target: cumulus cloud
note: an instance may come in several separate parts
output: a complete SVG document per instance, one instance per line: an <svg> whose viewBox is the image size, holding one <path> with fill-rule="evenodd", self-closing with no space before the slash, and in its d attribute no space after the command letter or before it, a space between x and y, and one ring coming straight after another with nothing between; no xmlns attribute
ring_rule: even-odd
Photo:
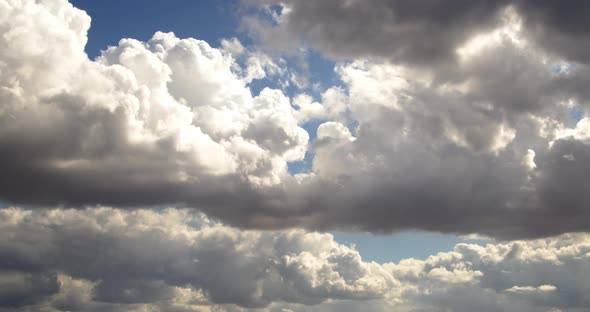
<svg viewBox="0 0 590 312"><path fill-rule="evenodd" d="M266 43L287 51L307 46L335 59L338 83L316 93L291 95L282 90L266 88L254 95L249 85L269 81L282 88L299 81L284 59L260 47L245 46L236 38L222 40L219 49L199 40L158 32L146 41L123 39L91 61L84 51L91 19L65 0L0 0L0 200L24 207L0 209L0 311L243 311L256 308L274 311L589 311L590 237L582 232L590 231L589 174L590 153L588 9L586 4L520 0L480 1L243 1L263 7L264 14L243 19L251 32ZM428 257L381 264L365 261L354 247L340 244L331 235L308 231L333 229L387 232L414 229L490 237L489 245L457 244L453 250ZM305 159L312 165L297 173L288 171L288 164ZM516 241L496 241L492 239L525 239ZM307 131L316 131L312 142Z"/></svg>
<svg viewBox="0 0 590 312"><path fill-rule="evenodd" d="M299 122L303 124L312 120L322 120L349 121L348 110L347 96L344 90L340 87L332 87L321 93L321 103L314 100L310 95L304 94L297 95L293 100L293 106L297 108L296 116Z"/></svg>
<svg viewBox="0 0 590 312"><path fill-rule="evenodd" d="M159 212L144 210L130 212L107 208L80 210L27 211L9 208L0 212L3 238L0 244L3 256L0 262L0 306L5 307L18 307L36 304L39 299L56 296L60 306L97 302L116 304L148 304L182 300L180 293L191 290L195 293L188 298L202 296L216 304L228 303L248 307L263 307L275 301L283 301L307 304L317 304L331 298L365 300L383 297L384 293L396 283L390 274L376 263L364 262L356 250L336 243L330 234L309 233L299 230L275 232L242 231L210 221L203 215L193 215L186 211L170 209ZM62 294L60 287L72 283L81 284L73 287L80 293Z"/></svg>
<svg viewBox="0 0 590 312"><path fill-rule="evenodd" d="M28 210L9 208L0 211L0 253L0 310L39 311L202 311L234 311L250 308L265 308L270 311L289 309L296 311L346 311L362 305L377 311L438 311L442 308L454 311L472 311L477 308L492 311L508 310L535 311L557 308L572 311L590 309L590 302L585 294L590 290L587 273L590 268L590 238L585 234L569 234L541 240L492 243L486 245L458 244L453 251L439 253L423 260L406 259L399 262L382 264L364 261L355 249L337 243L331 235L297 230L269 231L242 231L210 220L203 215L175 209L129 211L107 208L76 210Z"/></svg>
<svg viewBox="0 0 590 312"><path fill-rule="evenodd" d="M590 146L587 122L589 68L564 54L543 48L538 39L530 34L532 17L522 12L523 1L508 8L499 1L458 3L464 10L450 11L413 3L372 1L373 7L365 7L365 2L351 1L332 9L336 2L288 3L274 22L279 29L307 10L348 14L354 9L364 14L393 14L392 35L427 38L424 28L442 32L429 34L446 42L437 57L410 42L396 43L394 49L407 46L398 57L416 56L408 62L393 62L367 57L337 64L336 72L342 84L323 90L319 99L303 94L291 99L282 91L267 88L253 95L247 83L284 69L267 55L245 47L236 40L223 41L220 50L194 38L181 39L170 33L156 33L148 42L125 38L91 62L83 51L91 18L64 0L0 1L0 102L0 172L0 198L5 201L38 207L55 205L80 208L97 205L128 207L171 205L191 207L231 225L247 228L361 229L376 232L417 229L467 234L481 234L498 238L533 238L589 229L588 183ZM302 160L312 154L311 168L296 175L288 172L288 163ZM313 143L301 125L311 121L323 122ZM411 66L430 58L439 60L435 66ZM332 19L337 26L341 17ZM571 117L575 109L580 117Z"/></svg>
<svg viewBox="0 0 590 312"><path fill-rule="evenodd" d="M310 180L330 181L339 186L320 188L329 194L314 194L330 212L318 212L317 222L328 226L336 216L349 226L358 226L371 231L387 231L393 228L417 228L448 232L477 232L497 237L536 236L563 233L565 227L575 230L588 230L577 217L586 218L588 201L581 195L588 191L583 177L589 173L576 162L586 158L585 118L571 123L572 98L588 101L575 93L556 92L573 76L583 75L588 69L582 66L568 73L556 73L550 65L562 62L533 47L523 35L517 18L508 13L505 25L475 37L461 47L457 66L446 72L446 76L410 66L360 60L340 64L336 70L346 87L343 101L352 121L340 118L341 123L328 122L318 128L318 140L313 143L315 155ZM322 116L326 106L301 101L300 110L309 115Z"/></svg>
<svg viewBox="0 0 590 312"><path fill-rule="evenodd" d="M83 50L91 18L65 1L9 1L2 2L2 37L1 42L2 102L0 138L2 170L13 178L1 181L2 197L19 202L29 197L35 203L133 202L143 197L131 193L154 192L151 201L184 201L195 194L193 189L216 188L215 184L238 188L277 184L287 174L286 162L302 159L307 145L308 133L298 126L289 100L281 91L266 89L256 96L252 96L244 81L232 71L233 59L204 42L193 39L179 39L170 33L157 33L147 43L127 38L103 52L96 62L89 60ZM30 197L30 192L36 192L40 196Z"/></svg>

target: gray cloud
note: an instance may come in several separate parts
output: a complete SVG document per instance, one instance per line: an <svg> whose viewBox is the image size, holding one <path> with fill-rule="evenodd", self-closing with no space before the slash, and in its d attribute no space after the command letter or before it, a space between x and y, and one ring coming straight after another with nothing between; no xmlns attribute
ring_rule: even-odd
<svg viewBox="0 0 590 312"><path fill-rule="evenodd" d="M55 294L59 291L59 283L56 274L47 273L8 271L2 271L0 274L0 307L18 308L23 306L35 304L44 301L48 297Z"/></svg>
<svg viewBox="0 0 590 312"><path fill-rule="evenodd" d="M243 20L254 36L278 49L291 49L303 43L331 57L348 59L372 57L416 65L442 65L455 63L457 47L478 33L492 29L500 23L502 12L508 8L516 9L523 18L528 35L536 40L543 47L575 61L588 63L588 5L583 0L564 3L552 1L506 0L450 1L416 1L396 0L347 1L327 0L309 2L299 1L243 0L245 4L266 7L275 6L274 14L271 19L263 13L259 16L250 16ZM276 10L277 4L283 8Z"/></svg>
<svg viewBox="0 0 590 312"><path fill-rule="evenodd" d="M590 46L589 42L590 36L587 30L590 25L588 18L590 14L590 6L584 1L572 1L565 3L560 3L552 1L544 1L522 0L516 2L525 19L527 26L532 36L545 48L568 58L572 60L588 64L588 52L590 52Z"/></svg>
<svg viewBox="0 0 590 312"><path fill-rule="evenodd" d="M37 297L57 294L61 290L57 280L57 273L90 283L92 291L89 296L96 302L112 304L150 304L181 299L179 292L197 293L202 291L210 302L235 304L246 307L263 307L275 301L284 301L307 304L318 304L330 298L364 300L382 297L393 283L391 276L374 263L363 262L355 250L337 244L329 234L308 233L298 230L279 232L247 232L212 223L202 215L194 216L185 211L166 210L161 213L143 210L131 212L102 208L83 210L24 211L13 209L2 210L1 228L5 236L0 245L3 258L0 265L1 305L7 307L37 304Z"/></svg>
<svg viewBox="0 0 590 312"><path fill-rule="evenodd" d="M317 187L317 206L334 208L325 214L325 226L337 215L349 226L358 226L369 231L387 231L392 228L418 228L446 232L478 232L498 237L537 236L560 233L566 228L577 231L587 231L583 221L588 213L586 199L582 196L588 189L583 177L588 174L581 162L588 148L585 119L579 122L577 128L564 131L570 121L565 104L569 98L544 91L561 82L563 77L551 73L549 68L533 54L523 54L502 39L495 42L488 38L489 47L462 62L456 81L439 83L406 67L366 62L354 62L337 69L349 88L348 105L357 124L354 136L345 126L329 123L319 127L312 172L325 180L337 181L338 186ZM490 55L500 53L501 59L491 59L499 64L489 65ZM484 77L485 72L503 79L490 81ZM526 160L528 155L534 155L533 164ZM494 69L480 71L482 64ZM517 71L510 64L521 64Z"/></svg>
<svg viewBox="0 0 590 312"><path fill-rule="evenodd" d="M497 16L499 9L505 5L506 1L489 0L477 1L385 1L378 0L364 1L339 1L335 0L307 2L295 1L268 1L243 1L247 3L259 3L265 5L281 3L287 7L276 27L270 27L273 22L255 18L249 18L244 21L252 30L255 36L262 36L262 39L275 46L292 48L296 44L304 42L330 56L346 58L367 57L381 57L404 60L416 64L446 62L454 58L454 49L467 38L479 32L492 27L498 22Z"/></svg>
<svg viewBox="0 0 590 312"><path fill-rule="evenodd" d="M377 311L438 311L442 308L454 311L503 311L507 310L534 311L556 309L582 311L590 307L586 294L590 288L587 273L590 268L590 240L587 234L570 234L540 240L505 242L491 242L487 245L457 244L453 251L439 253L422 260L405 259L397 263L380 264L364 261L355 249L336 243L331 235L297 230L269 231L244 231L213 222L203 215L175 209L129 211L107 208L76 210L26 210L9 208L0 211L0 251L3 256L0 265L0 311L242 311L252 308L261 308L265 311L353 311L365 306Z"/></svg>

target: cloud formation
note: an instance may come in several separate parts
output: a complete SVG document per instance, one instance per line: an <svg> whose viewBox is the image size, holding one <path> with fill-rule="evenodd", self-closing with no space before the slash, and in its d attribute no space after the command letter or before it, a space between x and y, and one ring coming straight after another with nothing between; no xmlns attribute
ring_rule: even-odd
<svg viewBox="0 0 590 312"><path fill-rule="evenodd" d="M575 61L588 63L588 5L583 0L564 3L557 3L552 1L516 0L439 1L384 0L351 1L326 0L309 2L292 0L283 1L271 0L242 0L246 4L264 8L270 17L248 16L243 20L254 36L279 49L292 49L301 44L305 44L331 57L350 59L372 57L417 65L442 65L456 59L456 47L479 33L488 31L502 24L502 14L506 9L515 10L523 17L527 34L535 38L539 45Z"/></svg>
<svg viewBox="0 0 590 312"><path fill-rule="evenodd" d="M222 40L218 49L200 40L157 31L150 40L123 39L91 61L84 51L91 18L65 0L0 0L0 205L9 202L15 207L0 209L0 312L17 311L293 311L589 311L590 225L590 118L588 114L590 71L590 14L584 1L483 0L479 1L341 1L243 0L261 11L244 17L245 27L266 46L245 46L236 38ZM460 234L481 234L494 238L486 245L463 244L425 259L405 259L397 263L366 262L354 247L340 244L326 231L335 229L386 233L411 229ZM290 53L304 53L311 48L334 60L337 84L305 94L307 84L290 65ZM283 89L265 88L255 94L250 89L254 81ZM304 160L310 166L296 172L287 168ZM285 91L293 83L300 94ZM272 54L268 47L287 53Z"/></svg>
<svg viewBox="0 0 590 312"><path fill-rule="evenodd" d="M172 209L159 212L140 210L131 212L105 208L82 210L25 211L17 209L2 209L1 228L5 236L1 244L2 253L0 282L4 285L0 303L4 307L19 307L36 303L19 300L22 296L30 300L56 295L61 291L57 281L70 278L90 285L92 301L116 304L146 304L177 300L181 291L203 292L214 304L228 303L248 307L263 307L274 301L285 301L306 304L316 304L331 298L363 300L379 298L395 283L392 276L377 264L362 261L357 251L336 243L330 234L309 233L299 230L280 232L242 231L209 221L205 216Z"/></svg>
<svg viewBox="0 0 590 312"><path fill-rule="evenodd" d="M590 238L585 234L570 234L548 239L479 245L459 244L452 251L440 253L424 260L406 259L396 263L379 264L363 261L356 249L336 243L331 235L294 230L278 231L243 231L211 221L203 215L175 209L129 211L107 208L76 210L26 210L10 208L0 211L0 253L0 310L39 311L234 311L243 308L265 308L270 311L279 311L284 308L300 311L354 310L357 305L369 306L376 311L438 311L442 308L457 311L485 310L547 311L553 308L571 311L582 311L590 308L590 302L586 295L590 288L587 280L590 267Z"/></svg>
<svg viewBox="0 0 590 312"><path fill-rule="evenodd" d="M501 1L451 3L464 9L455 11L439 10L441 4L415 6L413 2L348 1L346 6L329 1L287 3L272 32L285 30L291 36L290 23L315 24L297 20L310 11L336 14L331 18L317 18L327 25L312 28L328 32L346 21L351 9L370 16L402 41L382 50L360 42L371 53L353 52L360 59L339 62L335 69L342 85L328 88L317 101L304 93L291 99L282 91L267 88L254 96L247 83L283 69L266 54L248 51L236 41L224 41L220 50L194 38L181 39L170 33L157 33L146 42L126 38L91 61L83 51L91 18L64 0L0 1L0 172L0 199L21 205L76 207L111 205L119 208L170 205L193 208L225 223L245 228L278 229L292 227L325 230L335 229L386 232L414 229L456 233L477 233L505 239L542 237L590 229L588 190L590 140L587 114L589 70L581 56L545 48L542 31L562 29L564 38L580 38L581 21L576 17L568 24L560 22L549 4L539 5L534 13L522 9L528 2L516 2L508 7ZM311 168L297 174L288 172L288 163L303 160L306 153L312 155ZM430 50L410 38L430 38L445 41L443 47ZM322 123L313 142L303 126L308 121ZM358 39L381 38L344 32ZM246 58L242 69L233 56ZM344 53L354 42L335 49ZM392 21L381 19L380 14L391 15ZM391 53L392 58L376 57L381 54ZM537 22L547 28L532 27Z"/></svg>
<svg viewBox="0 0 590 312"><path fill-rule="evenodd" d="M244 82L232 69L235 65L232 58L204 42L193 39L180 40L170 33L156 33L148 43L124 38L118 46L109 48L95 61L89 61L83 50L91 18L65 1L18 2L3 2L2 73L2 125L0 136L2 167L13 178L1 181L2 196L9 200L22 201L29 199L34 203L52 203L84 204L101 201L122 204L187 201L189 196L201 197L193 191L206 188L242 188L277 184L286 173L286 162L302 159L308 140L308 133L298 126L288 99L281 91L266 89L253 97ZM152 198L137 196L138 192ZM39 194L31 198L31 191Z"/></svg>

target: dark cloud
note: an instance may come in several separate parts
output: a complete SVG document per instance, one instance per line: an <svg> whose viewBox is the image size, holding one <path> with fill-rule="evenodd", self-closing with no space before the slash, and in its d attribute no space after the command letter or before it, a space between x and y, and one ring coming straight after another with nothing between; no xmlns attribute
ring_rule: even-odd
<svg viewBox="0 0 590 312"><path fill-rule="evenodd" d="M101 302L130 304L139 303L152 303L165 300L170 299L174 296L172 289L162 281L145 280L137 279L133 280L125 279L121 279L120 278L102 280L94 287L94 299Z"/></svg>
<svg viewBox="0 0 590 312"><path fill-rule="evenodd" d="M499 9L505 5L506 1L487 0L481 1L387 1L376 0L366 1L348 1L329 0L312 2L292 1L280 2L288 8L288 13L281 16L281 20L276 27L270 27L263 20L247 19L246 23L251 27L255 36L260 36L270 44L280 47L285 47L299 43L306 43L330 56L340 58L373 57L382 57L394 60L402 60L417 64L447 62L454 58L456 47L470 37L497 24ZM259 1L266 4L270 1Z"/></svg>
<svg viewBox="0 0 590 312"><path fill-rule="evenodd" d="M537 40L542 47L565 57L571 60L588 64L590 60L588 56L590 52L590 34L588 30L590 27L590 5L586 1L580 0L561 2L545 0L541 1L527 0L516 1L520 13L524 17L527 29L535 40Z"/></svg>
<svg viewBox="0 0 590 312"><path fill-rule="evenodd" d="M516 9L525 22L524 26L531 37L545 48L571 60L587 63L590 48L588 35L590 8L586 1L580 0L566 2L523 0L432 1L389 0L351 1L326 0L309 2L297 1L243 0L247 3L266 6L280 4L288 9L279 10L278 18L270 19L250 17L244 20L253 34L274 47L290 49L299 44L303 43L331 57L348 59L372 57L416 65L441 65L445 63L454 64L457 47L476 34L492 29L500 23L502 11L509 7Z"/></svg>
<svg viewBox="0 0 590 312"><path fill-rule="evenodd" d="M0 307L17 308L24 306L31 305L44 301L50 296L59 293L60 287L56 274L50 273L36 273L0 270Z"/></svg>

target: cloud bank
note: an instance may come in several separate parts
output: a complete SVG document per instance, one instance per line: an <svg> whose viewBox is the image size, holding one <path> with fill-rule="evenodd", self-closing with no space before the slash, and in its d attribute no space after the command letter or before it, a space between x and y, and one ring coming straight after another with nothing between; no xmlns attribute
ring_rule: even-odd
<svg viewBox="0 0 590 312"><path fill-rule="evenodd" d="M585 234L571 234L547 239L480 245L458 244L453 251L439 253L424 260L406 259L396 263L377 263L363 261L356 249L336 243L331 235L296 230L276 231L241 231L210 220L203 215L175 209L129 211L102 207L82 210L27 210L11 208L0 211L0 253L0 310L39 311L235 311L259 307L269 311L294 310L343 311L359 309L359 305L378 311L437 311L441 309L456 311L472 311L478 309L486 311L558 311L583 311L589 308L587 274L590 268L590 237Z"/></svg>
<svg viewBox="0 0 590 312"><path fill-rule="evenodd" d="M567 23L556 14L569 14L569 9L545 3L525 11L530 2L485 1L453 4L462 10L442 10L439 4L415 6L406 1L392 2L287 2L269 31L288 36L309 35L297 25L309 25L318 41L335 47L315 46L320 50L337 50L356 60L338 62L335 71L342 84L324 90L318 102L303 93L291 100L283 91L267 88L253 95L247 83L281 69L266 54L253 55L243 67L234 59L244 52L238 43L226 41L219 50L198 39L181 39L170 33L156 33L148 42L122 38L118 45L107 49L95 60L89 60L84 50L90 17L64 0L0 1L0 172L0 198L7 202L35 207L83 207L101 205L130 208L170 205L196 209L222 222L243 228L274 229L297 227L318 230L340 229L385 232L414 229L456 233L477 233L504 239L542 237L589 229L589 193L590 129L587 116L588 91L586 87L590 73L581 52L565 44L548 50L546 34L558 32L565 43L576 39L584 44L583 19L575 14ZM352 11L371 16L386 34L381 34L370 24L335 36L331 31L349 23ZM306 152L313 155L310 169L295 175L288 171L288 163L302 161ZM321 123L314 141L303 127L309 120ZM329 12L334 15L315 19L317 28L304 19ZM372 38L395 46L380 47L365 41ZM430 38L445 41L429 51Z"/></svg>

